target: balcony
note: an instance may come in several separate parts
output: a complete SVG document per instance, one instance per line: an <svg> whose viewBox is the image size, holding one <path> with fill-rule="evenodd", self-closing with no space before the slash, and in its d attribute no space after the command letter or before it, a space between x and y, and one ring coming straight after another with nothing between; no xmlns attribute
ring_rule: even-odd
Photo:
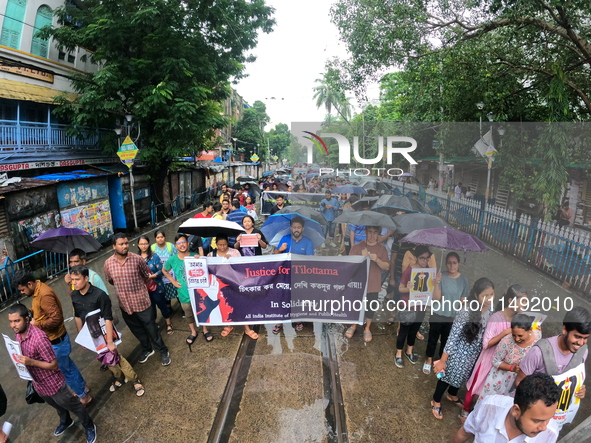
<svg viewBox="0 0 591 443"><path fill-rule="evenodd" d="M104 130L86 130L76 137L67 133L67 125L29 122L9 120L0 120L0 164L31 161L56 160L66 160L90 158L111 158L101 151L99 140L110 131Z"/></svg>

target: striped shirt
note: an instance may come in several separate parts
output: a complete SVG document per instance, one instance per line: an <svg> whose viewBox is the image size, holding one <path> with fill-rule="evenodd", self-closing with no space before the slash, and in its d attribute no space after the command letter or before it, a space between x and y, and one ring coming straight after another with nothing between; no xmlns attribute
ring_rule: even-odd
<svg viewBox="0 0 591 443"><path fill-rule="evenodd" d="M56 359L56 355L50 342L46 334L40 328L30 324L24 337L17 333L17 341L20 343L22 355L38 361L51 362ZM26 366L33 380L33 386L38 393L43 396L51 396L56 394L65 383L65 377L59 369L51 370L30 366Z"/></svg>
<svg viewBox="0 0 591 443"><path fill-rule="evenodd" d="M105 261L104 268L105 277L108 282L114 285L119 301L120 308L128 314L132 314L136 312L141 312L147 309L151 306L151 301L147 290L146 283L151 273L143 258L136 254L128 252L127 256L121 264L117 259L116 253Z"/></svg>

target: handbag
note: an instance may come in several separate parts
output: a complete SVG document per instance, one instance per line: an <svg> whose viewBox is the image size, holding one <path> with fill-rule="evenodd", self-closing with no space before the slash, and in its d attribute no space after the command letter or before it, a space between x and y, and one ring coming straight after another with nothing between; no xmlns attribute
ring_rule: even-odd
<svg viewBox="0 0 591 443"><path fill-rule="evenodd" d="M32 381L28 381L25 398L27 404L41 403L45 403L44 399L40 396L34 388Z"/></svg>
<svg viewBox="0 0 591 443"><path fill-rule="evenodd" d="M153 292L157 290L158 286L154 279L150 278L146 284L148 292Z"/></svg>

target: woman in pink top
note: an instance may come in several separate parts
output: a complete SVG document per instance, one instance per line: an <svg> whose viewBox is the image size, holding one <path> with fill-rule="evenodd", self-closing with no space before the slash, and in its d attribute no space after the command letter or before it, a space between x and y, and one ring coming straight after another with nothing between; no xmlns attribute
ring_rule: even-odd
<svg viewBox="0 0 591 443"><path fill-rule="evenodd" d="M497 312L490 317L486 327L483 339L483 349L475 365L471 376L466 385L467 391L464 399L463 410L460 416L463 422L467 418L470 412L473 398L479 395L484 385L486 379L492 367L492 361L496 350L496 346L503 338L511 333L511 321L514 315L520 312L523 312L521 298L528 298L525 288L520 285L512 285L507 291L497 305Z"/></svg>

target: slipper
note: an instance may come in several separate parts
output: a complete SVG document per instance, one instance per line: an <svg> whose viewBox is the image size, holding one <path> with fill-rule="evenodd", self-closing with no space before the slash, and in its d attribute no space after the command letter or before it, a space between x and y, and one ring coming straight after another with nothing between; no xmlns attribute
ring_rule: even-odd
<svg viewBox="0 0 591 443"><path fill-rule="evenodd" d="M189 345L191 345L195 342L196 338L197 337L193 335L189 335L186 339L186 343Z"/></svg>
<svg viewBox="0 0 591 443"><path fill-rule="evenodd" d="M416 337L416 339L423 341L425 340L425 337L419 332L417 332Z"/></svg>
<svg viewBox="0 0 591 443"><path fill-rule="evenodd" d="M394 324L395 320L395 318L393 317L389 317L387 320L387 325L389 325L390 326Z"/></svg>
<svg viewBox="0 0 591 443"><path fill-rule="evenodd" d="M463 401L458 397L458 399L457 400L453 400L449 395L445 397L447 398L447 400L454 403L459 406L463 407L464 405Z"/></svg>
<svg viewBox="0 0 591 443"><path fill-rule="evenodd" d="M432 400L431 402L432 412L434 417L437 419L441 420L443 417L441 411L441 407L438 407L434 406L434 402Z"/></svg>
<svg viewBox="0 0 591 443"><path fill-rule="evenodd" d="M109 389L110 392L114 392L116 391L123 386L124 383L120 382L119 380L115 380L111 385Z"/></svg>
<svg viewBox="0 0 591 443"><path fill-rule="evenodd" d="M298 331L302 331L304 328L303 323L296 323L295 325L295 329Z"/></svg>
<svg viewBox="0 0 591 443"><path fill-rule="evenodd" d="M229 326L228 327L224 327L224 328L221 333L221 336L224 337L228 336L231 332L233 329L233 327Z"/></svg>
<svg viewBox="0 0 591 443"><path fill-rule="evenodd" d="M282 328L282 324L276 324L272 330L273 334L279 334Z"/></svg>
<svg viewBox="0 0 591 443"><path fill-rule="evenodd" d="M203 334L206 341L207 342L212 342L214 338L212 334L213 333L208 332Z"/></svg>
<svg viewBox="0 0 591 443"><path fill-rule="evenodd" d="M136 393L136 396L140 397L144 395L145 391L144 387L139 379L134 381L134 389Z"/></svg>
<svg viewBox="0 0 591 443"><path fill-rule="evenodd" d="M246 330L245 333L245 334L249 336L251 339L256 340L258 339L258 334L252 329L247 332Z"/></svg>
<svg viewBox="0 0 591 443"><path fill-rule="evenodd" d="M428 375L432 372L431 371L432 365L430 364L426 364L426 362L423 366L423 373L424 373Z"/></svg>
<svg viewBox="0 0 591 443"><path fill-rule="evenodd" d="M350 339L352 338L356 331L356 328L350 327L346 330L345 334L345 338L346 337Z"/></svg>
<svg viewBox="0 0 591 443"><path fill-rule="evenodd" d="M463 424L466 421L470 414L470 412L464 411L463 410L459 416L458 416L460 419Z"/></svg>
<svg viewBox="0 0 591 443"><path fill-rule="evenodd" d="M371 331L367 330L366 329L363 333L364 337L364 341L367 343L372 341L372 335Z"/></svg>
<svg viewBox="0 0 591 443"><path fill-rule="evenodd" d="M166 331L168 335L172 335L174 332L174 328L173 330L172 324L167 324L166 327Z"/></svg>

